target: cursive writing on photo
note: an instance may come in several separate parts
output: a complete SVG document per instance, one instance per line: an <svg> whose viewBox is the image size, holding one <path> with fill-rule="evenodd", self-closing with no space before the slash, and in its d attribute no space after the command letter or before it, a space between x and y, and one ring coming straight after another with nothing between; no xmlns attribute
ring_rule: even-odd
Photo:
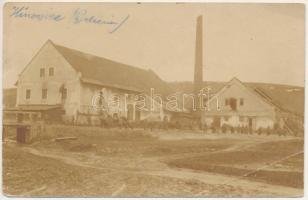
<svg viewBox="0 0 308 200"><path fill-rule="evenodd" d="M114 14L107 17L97 16L91 13L86 9L78 8L69 13L70 16L67 16L64 14L59 13L51 9L48 11L44 10L44 11L31 10L31 8L22 6L21 7L17 6L13 6L12 11L9 16L16 18L36 21L41 22L45 21L49 21L58 23L66 20L66 21L75 25L85 24L98 25L103 25L108 26L108 32L113 33L118 30L122 26L123 26L128 19L129 19L129 15L125 15L124 17L114 17Z"/></svg>

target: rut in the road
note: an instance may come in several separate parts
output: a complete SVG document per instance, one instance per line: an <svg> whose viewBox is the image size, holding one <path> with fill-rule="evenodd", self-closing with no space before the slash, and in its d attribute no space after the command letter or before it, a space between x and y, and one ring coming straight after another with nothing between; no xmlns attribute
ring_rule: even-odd
<svg viewBox="0 0 308 200"><path fill-rule="evenodd" d="M286 195L297 196L301 194L302 190L293 188L268 184L255 181L242 179L238 177L230 176L219 174L189 170L180 169L174 168L170 168L158 170L136 170L121 168L103 167L92 164L87 163L76 158L58 154L54 152L48 151L41 151L37 149L30 147L23 147L23 150L27 152L37 156L50 158L58 160L67 164L72 165L100 170L104 170L106 174L119 173L140 174L150 176L154 176L169 177L189 180L193 179L207 184L211 184L220 185L223 183L226 185L230 185L247 189L255 190L256 189L272 193L276 193L278 195ZM225 149L213 152L212 153L224 152L229 151L249 148L253 146L251 143L246 143L242 144L237 144ZM94 159L104 159L96 155Z"/></svg>

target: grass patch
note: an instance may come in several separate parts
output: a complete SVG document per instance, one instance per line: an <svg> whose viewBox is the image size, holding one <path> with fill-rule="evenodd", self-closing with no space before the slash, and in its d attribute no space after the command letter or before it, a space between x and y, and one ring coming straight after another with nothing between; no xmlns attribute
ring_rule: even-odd
<svg viewBox="0 0 308 200"><path fill-rule="evenodd" d="M293 139L295 140L281 141L277 141L259 144L246 150L236 151L222 152L188 158L182 159L176 159L168 161L167 164L173 167L190 169L210 172L223 174L237 176L242 176L255 170L256 169L245 169L244 166L249 164L258 164L255 166L265 165L277 161L295 153L300 152L303 148L303 140ZM282 166L282 170L267 170L265 169L249 175L247 178L255 180L267 182L268 183L282 185L299 188L303 188L303 171L298 171L298 169L303 169L303 154L301 154L279 162L280 166ZM290 167L297 170L291 171L290 172ZM238 166L242 166L244 167L234 167L234 165ZM284 168L288 167L288 170L283 170Z"/></svg>

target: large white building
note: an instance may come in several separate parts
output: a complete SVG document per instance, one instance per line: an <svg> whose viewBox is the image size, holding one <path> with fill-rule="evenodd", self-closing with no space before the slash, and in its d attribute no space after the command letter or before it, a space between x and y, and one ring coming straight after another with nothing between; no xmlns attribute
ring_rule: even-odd
<svg viewBox="0 0 308 200"><path fill-rule="evenodd" d="M151 70L146 70L130 66L75 50L55 44L49 39L41 48L20 74L17 83L17 107L24 110L41 111L48 113L49 120L59 120L59 114L63 120L82 124L87 123L99 123L98 117L106 114L112 116L117 115L126 117L130 120L140 120L148 118L152 120L162 120L164 117L164 111L159 101L153 101L153 109L141 110L136 108L136 101L135 96L139 94L144 94L147 104L147 108L149 108L150 97L148 96L151 88L155 89L155 92L163 93L163 89L167 88L166 83L162 80Z"/></svg>

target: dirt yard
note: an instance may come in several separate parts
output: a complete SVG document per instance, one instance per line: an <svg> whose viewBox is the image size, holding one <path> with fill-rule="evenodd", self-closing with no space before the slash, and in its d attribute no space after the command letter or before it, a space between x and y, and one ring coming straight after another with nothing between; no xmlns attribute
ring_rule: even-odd
<svg viewBox="0 0 308 200"><path fill-rule="evenodd" d="M296 197L303 195L303 139L299 138L289 137L230 134L206 134L199 132L175 131L156 131L108 129L103 129L92 127L82 127L56 126L48 126L42 139L31 144L25 145L16 144L13 140L5 140L3 144L3 190L6 195L13 196L49 196L78 197L82 196L95 197L189 197ZM55 141L56 137L77 137L77 140Z"/></svg>

